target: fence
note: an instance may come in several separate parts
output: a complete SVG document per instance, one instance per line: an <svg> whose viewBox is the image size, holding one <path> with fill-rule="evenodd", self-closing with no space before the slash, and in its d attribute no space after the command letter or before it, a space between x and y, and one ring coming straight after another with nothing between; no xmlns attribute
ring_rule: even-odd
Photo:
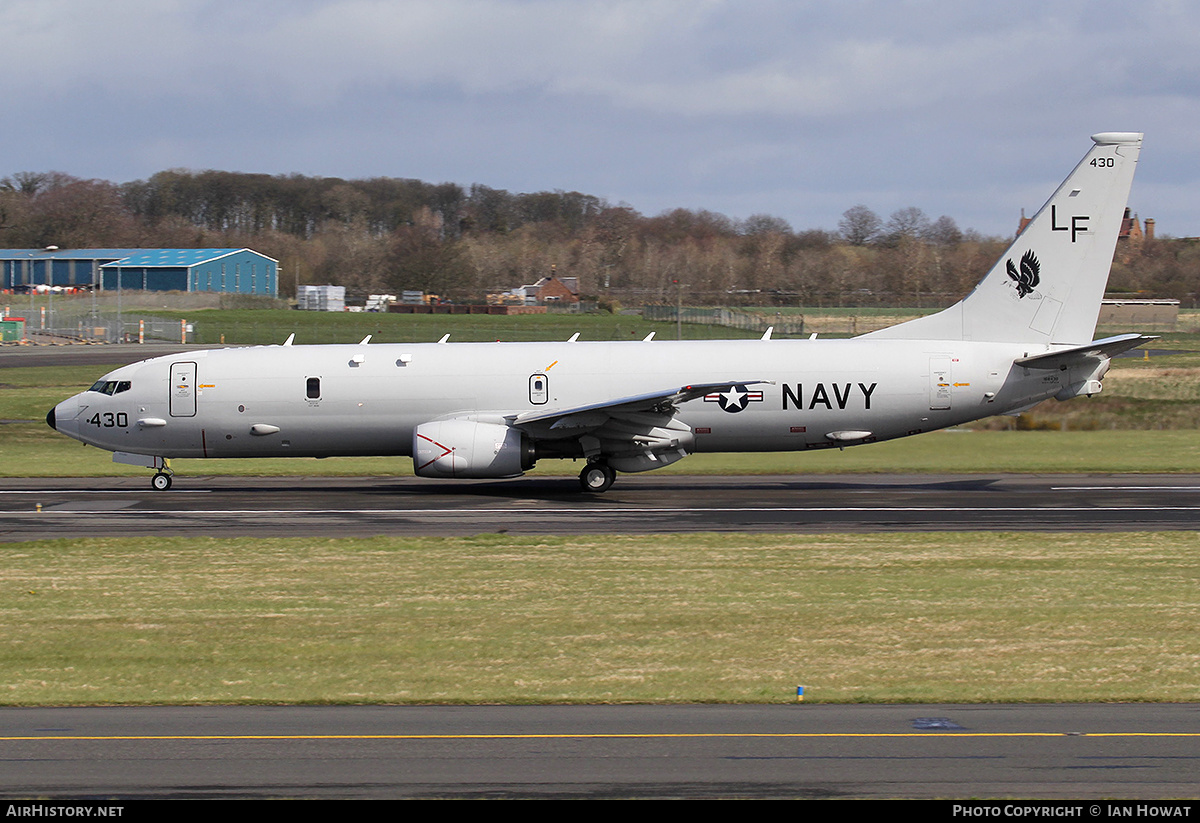
<svg viewBox="0 0 1200 823"><path fill-rule="evenodd" d="M680 310L670 305L646 305L642 313L646 319L667 322L677 322L725 327L754 332L765 332L767 328L773 328L772 335L776 337L801 337L816 333L824 334L857 335L891 326L930 312L916 309L852 310L824 309L810 315L794 311L786 312L758 311L722 308L701 308L685 307Z"/></svg>
<svg viewBox="0 0 1200 823"><path fill-rule="evenodd" d="M191 327L177 320L133 313L93 310L83 301L64 301L60 304L51 302L23 315L26 317L25 330L27 338L35 342L46 343L64 342L87 343L192 342ZM9 307L14 316L23 316L17 309Z"/></svg>

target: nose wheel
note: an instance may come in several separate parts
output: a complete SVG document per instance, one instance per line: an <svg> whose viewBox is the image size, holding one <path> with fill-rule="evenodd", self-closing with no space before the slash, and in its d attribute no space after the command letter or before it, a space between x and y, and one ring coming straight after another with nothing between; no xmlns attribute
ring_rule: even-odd
<svg viewBox="0 0 1200 823"><path fill-rule="evenodd" d="M155 490L162 491L170 489L172 484L172 475L164 471L160 471L152 477L152 486Z"/></svg>
<svg viewBox="0 0 1200 823"><path fill-rule="evenodd" d="M579 478L583 490L592 493L601 493L608 490L612 486L617 472L606 463L596 462L587 465L580 473Z"/></svg>

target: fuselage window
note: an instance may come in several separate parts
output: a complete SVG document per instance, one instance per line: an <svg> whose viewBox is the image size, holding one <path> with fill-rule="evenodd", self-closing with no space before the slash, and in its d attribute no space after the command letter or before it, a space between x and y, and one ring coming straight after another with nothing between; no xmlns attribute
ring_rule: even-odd
<svg viewBox="0 0 1200 823"><path fill-rule="evenodd" d="M309 377L307 380L306 391L306 395L308 399L320 399L320 377Z"/></svg>

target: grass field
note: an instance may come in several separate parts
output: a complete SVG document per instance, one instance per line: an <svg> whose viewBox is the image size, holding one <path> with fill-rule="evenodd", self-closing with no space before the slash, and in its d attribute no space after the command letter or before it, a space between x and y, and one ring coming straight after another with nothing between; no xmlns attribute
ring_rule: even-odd
<svg viewBox="0 0 1200 823"><path fill-rule="evenodd" d="M636 315L590 314L552 314L513 316L483 315L415 315L384 313L340 313L275 310L207 310L198 312L154 312L154 316L186 320L194 326L194 342L207 345L252 345L280 343L294 332L298 344L355 343L370 333L374 342L434 342L449 332L453 341L464 342L565 340L578 331L582 340L638 340L653 332L661 339L676 339L678 329L674 323L647 321ZM680 328L684 339L754 338L762 334L717 326L683 324Z"/></svg>
<svg viewBox="0 0 1200 823"><path fill-rule="evenodd" d="M6 547L0 613L0 702L10 705L193 703L617 702L788 702L799 684L816 701L1200 701L1200 602L1200 536L1188 534L931 534L828 536L693 535L634 537L521 538L498 534L461 539L127 539L35 542Z"/></svg>
<svg viewBox="0 0 1200 823"><path fill-rule="evenodd" d="M586 313L582 314L552 313L526 316L304 312L278 308L173 308L204 295L142 295L137 306L125 305L126 332L137 334L137 318L152 317L176 322L185 321L193 326L192 341L206 345L253 345L278 343L294 333L299 344L353 343L372 333L376 342L432 342L449 332L458 341L527 340L557 340L580 331L582 340L612 340L639 339L653 330L660 339L675 339L678 330L674 322L648 321L635 314ZM802 307L764 306L737 308L735 313L759 317L764 323L777 325L776 336L787 336L786 327L796 331L796 322L803 319L803 329L795 337L818 331L822 336L842 337L877 329L937 311L934 307ZM19 298L8 304L13 313L40 319L43 307L69 329L83 328L93 307L90 296L52 300ZM684 322L680 330L684 339L714 339L755 337L762 333L706 324ZM1200 333L1200 310L1181 309L1175 328L1181 333ZM117 306L102 299L97 309L112 320L117 316ZM709 316L711 308L686 307L685 316ZM1098 337L1132 330L1124 327L1101 327ZM1157 333L1162 328L1155 326L1139 330Z"/></svg>

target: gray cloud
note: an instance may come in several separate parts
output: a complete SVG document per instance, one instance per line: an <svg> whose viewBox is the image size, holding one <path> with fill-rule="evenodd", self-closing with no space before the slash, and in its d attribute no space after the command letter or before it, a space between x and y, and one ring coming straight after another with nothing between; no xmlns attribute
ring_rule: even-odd
<svg viewBox="0 0 1200 823"><path fill-rule="evenodd" d="M799 228L835 225L843 209L862 201L884 214L910 204L992 233L1010 232L1020 208L1035 209L1087 146L1087 135L1100 129L1146 130L1148 137L1133 204L1171 234L1200 234L1192 145L1198 124L1200 13L1183 1L976 4L940 2L850 2L826 4L772 0L325 0L11 1L0 4L9 70L0 77L12 130L5 171L48 168L124 181L176 166L351 176L402 176L521 189L561 188L585 190L651 213L669 207L709 208L736 216L777 213Z"/></svg>

